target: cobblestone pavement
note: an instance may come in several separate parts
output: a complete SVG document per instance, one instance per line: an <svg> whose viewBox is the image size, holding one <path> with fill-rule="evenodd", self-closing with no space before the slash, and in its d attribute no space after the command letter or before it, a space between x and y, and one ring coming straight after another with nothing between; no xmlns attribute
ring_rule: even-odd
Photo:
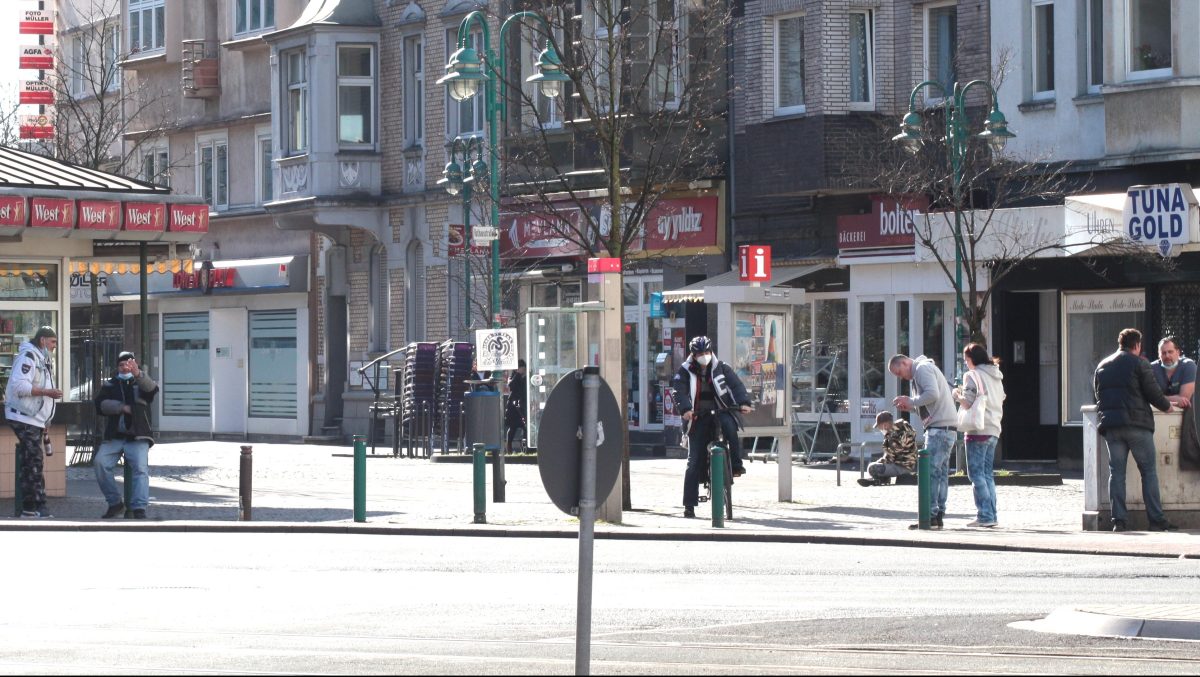
<svg viewBox="0 0 1200 677"><path fill-rule="evenodd" d="M239 443L204 441L155 445L151 453L151 503L148 522L98 519L105 507L90 467L68 468L68 497L49 501L55 520L0 520L0 528L79 528L340 530L559 535L569 537L577 533L578 521L554 507L545 494L536 464L507 464L506 502L492 503L491 468L488 472L487 524L474 525L471 465L383 455L367 459L367 523L353 523L353 465L349 447L257 443L253 445L253 522L238 522ZM793 466L792 502L778 502L776 464L748 461L748 472L734 487L735 518L722 529L712 527L707 505L699 506L697 519L682 518L683 459L633 459L631 475L633 510L624 512L621 524L602 522L597 525L598 536L630 538L753 539L1164 556L1200 557L1200 533L1081 532L1082 480L1068 479L1056 486L998 486L999 528L984 530L964 526L975 517L970 486L951 486L945 530L915 532L906 527L916 520L917 486L860 487L858 470L843 468L841 487L833 465Z"/></svg>

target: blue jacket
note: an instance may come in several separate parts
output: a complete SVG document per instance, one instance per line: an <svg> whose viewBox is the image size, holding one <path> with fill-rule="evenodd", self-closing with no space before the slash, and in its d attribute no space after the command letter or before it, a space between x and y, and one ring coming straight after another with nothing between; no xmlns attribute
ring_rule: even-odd
<svg viewBox="0 0 1200 677"><path fill-rule="evenodd" d="M1140 356L1124 350L1120 350L1101 361L1094 374L1094 390L1099 416L1099 430L1102 434L1109 429L1130 426L1154 430L1154 420L1150 404L1164 412L1170 410L1171 404L1158 385L1148 361Z"/></svg>

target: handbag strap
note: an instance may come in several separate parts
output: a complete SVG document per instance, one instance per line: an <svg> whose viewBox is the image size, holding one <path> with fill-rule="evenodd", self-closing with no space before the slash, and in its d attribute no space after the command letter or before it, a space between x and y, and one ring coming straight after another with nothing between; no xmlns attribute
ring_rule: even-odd
<svg viewBox="0 0 1200 677"><path fill-rule="evenodd" d="M975 372L975 370L969 370L966 376L970 376L977 386L977 393L982 390L982 394L986 399L987 393L987 389L983 379L978 376Z"/></svg>

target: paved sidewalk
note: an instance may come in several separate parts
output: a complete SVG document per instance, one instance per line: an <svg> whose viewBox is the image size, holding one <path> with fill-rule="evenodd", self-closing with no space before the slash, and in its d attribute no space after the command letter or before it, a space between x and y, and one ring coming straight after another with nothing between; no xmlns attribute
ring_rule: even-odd
<svg viewBox="0 0 1200 677"><path fill-rule="evenodd" d="M554 508L543 490L536 465L507 464L506 503L492 503L491 468L488 472L487 524L474 525L471 465L385 456L367 458L367 523L352 522L352 461L349 447L287 444L254 444L253 522L238 522L239 443L204 441L155 445L151 453L151 520L98 520L105 507L91 468L68 468L68 498L49 501L55 520L0 519L0 529L83 529L353 531L400 533L577 536L578 521ZM836 485L833 465L793 467L793 502L777 501L777 466L748 461L748 473L734 485L735 518L722 529L712 528L707 503L700 506L697 519L683 519L681 503L683 459L633 459L632 464L632 510L625 512L622 524L597 523L597 537L654 539L759 540L1200 558L1200 532L1081 532L1082 481L1067 479L1059 486L998 486L999 528L971 529L964 525L975 518L970 487L951 486L945 531L911 531L906 527L916 519L916 486L858 487L858 470L843 469L841 487Z"/></svg>

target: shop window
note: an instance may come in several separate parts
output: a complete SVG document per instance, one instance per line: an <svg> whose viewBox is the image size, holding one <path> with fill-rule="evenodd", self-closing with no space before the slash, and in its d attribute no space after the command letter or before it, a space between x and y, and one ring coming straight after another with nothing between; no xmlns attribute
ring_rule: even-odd
<svg viewBox="0 0 1200 677"><path fill-rule="evenodd" d="M887 372L884 337L879 328L885 326L885 302L864 302L859 305L861 309L860 326L860 338L862 349L860 373L861 394L862 398L880 399L884 398L885 388L885 381L884 377Z"/></svg>
<svg viewBox="0 0 1200 677"><path fill-rule="evenodd" d="M956 4L950 3L925 8L925 42L926 78L939 82L949 93L957 77L956 66L957 18Z"/></svg>
<svg viewBox="0 0 1200 677"><path fill-rule="evenodd" d="M1054 41L1054 5L1052 0L1037 0L1032 7L1032 60L1033 92L1034 98L1053 98L1055 86L1054 60L1055 56Z"/></svg>
<svg viewBox="0 0 1200 677"><path fill-rule="evenodd" d="M805 86L804 15L776 18L774 31L775 41L775 115L805 113L804 87Z"/></svg>
<svg viewBox="0 0 1200 677"><path fill-rule="evenodd" d="M1138 78L1167 76L1171 74L1172 60L1172 33L1171 0L1127 0L1126 7L1127 11L1126 20L1129 72L1130 77Z"/></svg>
<svg viewBox="0 0 1200 677"><path fill-rule="evenodd" d="M1140 328L1145 326L1145 293L1141 290L1091 293L1063 293L1063 311L1065 315L1062 362L1064 379L1062 420L1064 424L1082 422L1081 406L1095 404L1094 385L1094 371L1100 361L1117 350L1117 338L1124 328ZM1154 351L1153 344L1143 343L1143 352Z"/></svg>
<svg viewBox="0 0 1200 677"><path fill-rule="evenodd" d="M897 348L898 353L911 356L910 315L910 301L897 301L897 323L898 327ZM911 386L909 381L903 379L899 379L899 395L909 395L911 390Z"/></svg>
<svg viewBox="0 0 1200 677"><path fill-rule="evenodd" d="M870 104L873 100L873 61L874 35L873 12L869 11L853 12L849 14L850 32L849 50L850 66L850 103L855 104ZM858 106L855 108L865 108L870 106Z"/></svg>
<svg viewBox="0 0 1200 677"><path fill-rule="evenodd" d="M211 395L209 341L209 314L205 312L163 314L163 343L162 412L164 416L189 416L208 417L211 413Z"/></svg>
<svg viewBox="0 0 1200 677"><path fill-rule="evenodd" d="M297 417L297 325L296 310L249 311L249 416L255 418L277 418L293 420Z"/></svg>
<svg viewBox="0 0 1200 677"><path fill-rule="evenodd" d="M953 371L948 369L944 359L945 325L944 311L945 303L939 300L925 300L922 304L923 355L934 360L935 364L945 373L949 374Z"/></svg>
<svg viewBox="0 0 1200 677"><path fill-rule="evenodd" d="M0 263L0 300L39 301L48 301L53 302L59 300L58 277L58 265L46 263L14 263Z"/></svg>

